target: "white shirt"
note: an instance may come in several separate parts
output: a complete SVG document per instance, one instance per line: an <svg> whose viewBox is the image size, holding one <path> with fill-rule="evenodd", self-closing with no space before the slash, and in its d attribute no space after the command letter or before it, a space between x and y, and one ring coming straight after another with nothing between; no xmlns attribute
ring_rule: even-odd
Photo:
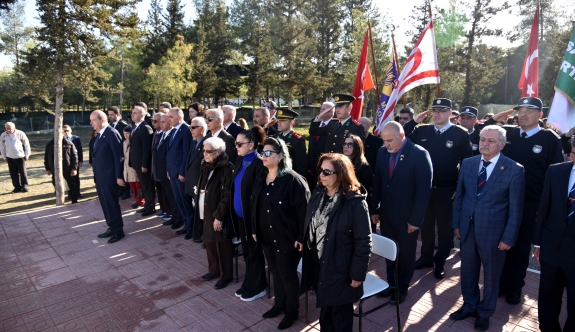
<svg viewBox="0 0 575 332"><path fill-rule="evenodd" d="M448 122L444 127L440 129L434 124L435 131L439 130L442 133L449 129L452 125L451 122Z"/></svg>
<svg viewBox="0 0 575 332"><path fill-rule="evenodd" d="M116 126L120 121L120 119L116 120L113 124L113 128L117 127Z"/></svg>
<svg viewBox="0 0 575 332"><path fill-rule="evenodd" d="M160 143L162 143L172 130L174 128L171 128L171 129L163 133L162 137L161 138L159 143L158 144L159 147Z"/></svg>
<svg viewBox="0 0 575 332"><path fill-rule="evenodd" d="M541 128L537 125L536 127L528 131L526 131L527 135L527 137L531 137L532 136L541 130ZM525 132L524 130L520 128L520 137L524 131Z"/></svg>
<svg viewBox="0 0 575 332"><path fill-rule="evenodd" d="M0 154L5 158L18 159L22 158L29 157L31 153L30 145L27 137L24 132L19 130L15 130L14 134L9 134L5 132L0 135Z"/></svg>
<svg viewBox="0 0 575 332"><path fill-rule="evenodd" d="M331 120L332 119L329 119L325 121L321 121L320 126L321 127L328 125Z"/></svg>
<svg viewBox="0 0 575 332"><path fill-rule="evenodd" d="M220 129L215 133L211 136L213 137L218 137L218 135L219 135L223 128Z"/></svg>
<svg viewBox="0 0 575 332"><path fill-rule="evenodd" d="M100 136L101 138L103 134L106 129L109 125L107 124L105 124L99 132Z"/></svg>
<svg viewBox="0 0 575 332"><path fill-rule="evenodd" d="M227 132L229 127L233 122L232 120L232 122L228 123L230 124L224 125L224 128Z"/></svg>
<svg viewBox="0 0 575 332"><path fill-rule="evenodd" d="M488 180L491 174L494 169L497 162L500 156L500 153L488 161L492 162L486 167L486 174L487 180ZM482 155L481 160L480 164L479 162L479 166L478 175L481 170L483 166L484 157Z"/></svg>
<svg viewBox="0 0 575 332"><path fill-rule="evenodd" d="M132 131L136 130L139 125L143 122L145 121L141 121L137 123L136 123L133 128Z"/></svg>

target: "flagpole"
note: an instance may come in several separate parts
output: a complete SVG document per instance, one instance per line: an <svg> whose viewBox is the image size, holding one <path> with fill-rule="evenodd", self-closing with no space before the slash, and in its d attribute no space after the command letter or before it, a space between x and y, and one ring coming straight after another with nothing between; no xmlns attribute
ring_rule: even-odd
<svg viewBox="0 0 575 332"><path fill-rule="evenodd" d="M373 44L372 31L371 27L370 20L368 20L368 24L370 40L372 59L374 71L375 79L376 96L377 104L376 102L377 108L375 109L379 108L379 100L380 96L379 89L377 73L377 69L376 65L374 49Z"/></svg>
<svg viewBox="0 0 575 332"><path fill-rule="evenodd" d="M391 25L387 25L392 27L391 32L392 41L394 56L394 60L397 67L398 76L401 74L401 70L399 65L399 61L397 53L396 46L394 38L394 33L395 27L393 24L389 24ZM404 108L406 108L406 104L405 95L402 95L402 102L404 106Z"/></svg>
<svg viewBox="0 0 575 332"><path fill-rule="evenodd" d="M431 6L431 0L429 0L428 3L428 8L430 20L433 21L432 11ZM438 98L441 98L441 90L440 83L437 83L437 90Z"/></svg>

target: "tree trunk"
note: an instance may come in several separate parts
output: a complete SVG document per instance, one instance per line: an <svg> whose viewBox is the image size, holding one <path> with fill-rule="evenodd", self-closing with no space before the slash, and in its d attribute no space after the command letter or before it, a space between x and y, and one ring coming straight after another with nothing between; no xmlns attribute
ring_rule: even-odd
<svg viewBox="0 0 575 332"><path fill-rule="evenodd" d="M56 205L58 206L63 205L65 200L63 171L62 158L62 140L63 136L62 132L63 118L62 108L63 98L63 68L58 68L56 75L57 84L56 87L55 109L54 124L54 157L55 165L54 172L56 195Z"/></svg>
<svg viewBox="0 0 575 332"><path fill-rule="evenodd" d="M120 116L122 115L123 105L123 90L124 84L123 86L124 76L124 63L122 60L121 69L121 88L119 94L119 102Z"/></svg>

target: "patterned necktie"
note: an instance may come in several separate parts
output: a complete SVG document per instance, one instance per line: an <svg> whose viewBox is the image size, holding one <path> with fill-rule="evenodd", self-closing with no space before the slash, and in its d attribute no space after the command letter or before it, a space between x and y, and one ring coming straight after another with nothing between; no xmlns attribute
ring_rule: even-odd
<svg viewBox="0 0 575 332"><path fill-rule="evenodd" d="M491 163L492 162L483 160L483 165L479 173L477 183L477 197L479 197L484 186L487 180L487 176L486 167L488 167Z"/></svg>
<svg viewBox="0 0 575 332"><path fill-rule="evenodd" d="M320 125L320 127L324 127L325 126L325 122L323 120ZM316 136L315 139L316 142L319 140L320 136Z"/></svg>
<svg viewBox="0 0 575 332"><path fill-rule="evenodd" d="M394 171L396 160L396 154L395 152L392 156L391 161L389 167L389 171L388 176L390 180L392 176Z"/></svg>
<svg viewBox="0 0 575 332"><path fill-rule="evenodd" d="M574 217L575 209L575 182L574 184L571 188L568 197L568 216L567 216L569 220Z"/></svg>
<svg viewBox="0 0 575 332"><path fill-rule="evenodd" d="M160 135L158 134L160 133L156 133L155 138L154 136L153 147L157 147L158 139Z"/></svg>
<svg viewBox="0 0 575 332"><path fill-rule="evenodd" d="M137 127L135 124L130 134L130 138L132 136L134 132L137 128Z"/></svg>
<svg viewBox="0 0 575 332"><path fill-rule="evenodd" d="M171 147L172 143L177 132L178 131L174 132L171 136L171 137L168 147Z"/></svg>
<svg viewBox="0 0 575 332"><path fill-rule="evenodd" d="M95 149L99 140L101 136L99 132L96 136L95 140L94 141L93 148Z"/></svg>
<svg viewBox="0 0 575 332"><path fill-rule="evenodd" d="M525 139L526 137L527 139L527 134L528 133L525 132L521 133L521 138Z"/></svg>

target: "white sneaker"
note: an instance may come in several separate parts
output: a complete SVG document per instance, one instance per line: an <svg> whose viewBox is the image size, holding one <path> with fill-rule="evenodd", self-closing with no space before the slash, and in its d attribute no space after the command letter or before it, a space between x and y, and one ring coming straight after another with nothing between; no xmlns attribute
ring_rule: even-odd
<svg viewBox="0 0 575 332"><path fill-rule="evenodd" d="M244 297L248 294L246 294L245 293L240 297L242 301L249 302L253 301L266 295L267 294L265 289L261 292L260 293L248 298Z"/></svg>

